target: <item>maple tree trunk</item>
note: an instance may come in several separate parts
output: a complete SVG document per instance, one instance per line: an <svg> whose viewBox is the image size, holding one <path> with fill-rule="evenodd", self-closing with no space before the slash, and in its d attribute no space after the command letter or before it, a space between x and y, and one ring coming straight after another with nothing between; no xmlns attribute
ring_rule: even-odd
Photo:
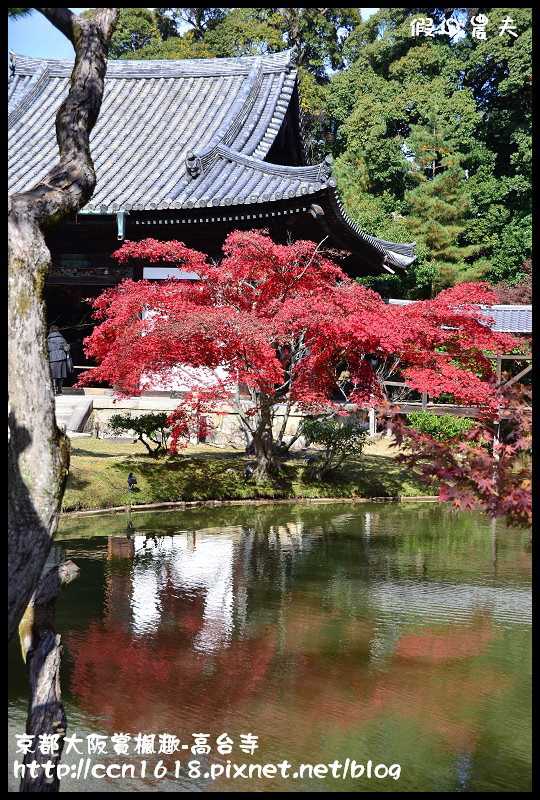
<svg viewBox="0 0 540 800"><path fill-rule="evenodd" d="M48 8L38 10L69 38L75 49L76 55L70 90L57 115L57 137L60 155L59 163L33 189L11 196L8 212L8 318L10 339L8 353L9 406L8 411L9 448L8 453L8 637L15 632L37 583L46 559L57 524L69 463L69 441L56 428L53 396L46 342L46 322L42 295L45 279L52 263L43 232L47 226L59 223L82 207L91 196L95 185L95 174L89 148L89 135L97 119L102 100L108 45L118 17L118 9L98 8L90 20L80 19L68 9Z"/></svg>
<svg viewBox="0 0 540 800"><path fill-rule="evenodd" d="M274 455L274 444L272 426L272 420L270 410L270 402L263 395L260 405L260 421L253 434L253 443L257 465L255 472L256 478L260 480L267 480L275 476L277 471Z"/></svg>

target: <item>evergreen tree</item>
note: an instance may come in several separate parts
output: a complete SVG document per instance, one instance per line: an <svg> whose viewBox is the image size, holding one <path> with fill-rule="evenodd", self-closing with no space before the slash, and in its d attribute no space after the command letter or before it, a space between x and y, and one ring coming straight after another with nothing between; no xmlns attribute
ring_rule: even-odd
<svg viewBox="0 0 540 800"><path fill-rule="evenodd" d="M367 231L384 236L399 221L419 242L417 262L410 268L402 288L412 296L422 295L464 279L517 280L524 260L530 255L530 92L531 50L530 9L381 9L349 35L343 52L352 62L350 68L334 74L327 96L329 111L337 129L334 148L337 181L349 214ZM413 37L410 24L415 15L430 18L436 26L454 16L464 27L464 36ZM486 41L471 36L471 22L481 12L488 20ZM517 35L498 36L503 19L512 18Z"/></svg>
<svg viewBox="0 0 540 800"><path fill-rule="evenodd" d="M428 287L430 296L434 296L439 291L465 279L479 279L480 277L466 261L475 251L474 246L460 245L460 237L464 228L463 219L467 212L468 202L462 169L455 164L429 180L420 183L417 188L407 193L406 201L409 208L409 213L406 219L406 226L416 240L420 240L429 248L423 285L417 287L421 296L426 296ZM429 288L426 284L430 280Z"/></svg>

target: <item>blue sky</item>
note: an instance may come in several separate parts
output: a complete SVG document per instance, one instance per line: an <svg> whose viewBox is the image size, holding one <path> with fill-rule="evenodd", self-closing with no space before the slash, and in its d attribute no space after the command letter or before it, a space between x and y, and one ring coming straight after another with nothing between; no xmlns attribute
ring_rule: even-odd
<svg viewBox="0 0 540 800"><path fill-rule="evenodd" d="M9 48L18 54L39 58L48 58L69 59L74 57L74 52L71 43L38 12L34 11L30 16L13 21L9 19L8 26L8 42ZM361 8L361 12L364 19L379 9L376 8ZM71 8L72 12L79 13L88 9L82 8Z"/></svg>
<svg viewBox="0 0 540 800"><path fill-rule="evenodd" d="M8 41L9 49L20 55L24 55L39 58L50 58L67 59L74 58L74 50L68 39L61 33L38 12L34 10L31 15L14 21L10 19L8 23ZM82 8L71 8L72 12L79 13L88 9Z"/></svg>

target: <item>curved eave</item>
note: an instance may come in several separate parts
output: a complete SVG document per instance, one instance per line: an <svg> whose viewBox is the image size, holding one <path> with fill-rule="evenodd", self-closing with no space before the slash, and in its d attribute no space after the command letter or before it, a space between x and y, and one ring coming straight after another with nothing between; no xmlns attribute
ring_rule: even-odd
<svg viewBox="0 0 540 800"><path fill-rule="evenodd" d="M116 202L109 205L92 200L82 211L108 213L120 210L131 211L147 211L173 209L199 209L215 207L251 205L316 195L336 183L331 176L328 162L310 166L297 167L272 164L221 145L217 149L215 159L205 172L194 179L181 170L178 182L161 201L148 203L143 201L122 203Z"/></svg>
<svg viewBox="0 0 540 800"><path fill-rule="evenodd" d="M367 253L374 264L386 271L393 273L395 269L402 270L406 269L416 258L414 254L415 242L405 244L387 241L373 236L362 230L347 214L340 199L335 187L330 187L326 193L327 201L325 211L331 221L330 225L336 241L341 240L341 246L365 257Z"/></svg>
<svg viewBox="0 0 540 800"><path fill-rule="evenodd" d="M317 165L297 167L271 164L220 145L218 149L217 157L205 173L194 179L185 174L168 197L157 203L143 203L125 204L121 209L129 212L179 210L195 212L199 210L225 210L243 215L262 205L267 207L300 198L306 210L310 210L324 232L334 245L355 255L366 268L380 272L406 269L415 259L414 244L403 244L382 240L367 233L354 223L346 213L336 191L336 183L331 174L330 158ZM121 210L117 202L109 206L89 203L82 212L109 213Z"/></svg>

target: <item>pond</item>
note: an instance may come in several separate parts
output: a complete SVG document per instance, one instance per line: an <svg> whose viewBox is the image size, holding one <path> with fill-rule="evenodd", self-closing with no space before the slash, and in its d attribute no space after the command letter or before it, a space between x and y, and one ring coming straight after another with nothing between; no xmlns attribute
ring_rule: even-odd
<svg viewBox="0 0 540 800"><path fill-rule="evenodd" d="M438 505L333 503L321 505L232 506L171 512L63 518L50 563L70 557L81 569L80 579L64 589L57 607L56 626L63 639L62 692L68 719L68 732L83 740L62 756L65 765L91 764L87 777L65 777L60 791L151 791L526 792L531 790L531 616L529 535L477 514L453 513ZM10 791L18 791L12 764L17 759L15 733L24 733L27 697L25 673L16 642L10 648ZM94 741L106 742L106 753L87 753ZM85 738L130 733L131 740ZM112 765L133 765L122 776ZM275 770L254 766L249 778L249 765L278 765ZM127 754L115 753L122 743L127 741Z"/></svg>

